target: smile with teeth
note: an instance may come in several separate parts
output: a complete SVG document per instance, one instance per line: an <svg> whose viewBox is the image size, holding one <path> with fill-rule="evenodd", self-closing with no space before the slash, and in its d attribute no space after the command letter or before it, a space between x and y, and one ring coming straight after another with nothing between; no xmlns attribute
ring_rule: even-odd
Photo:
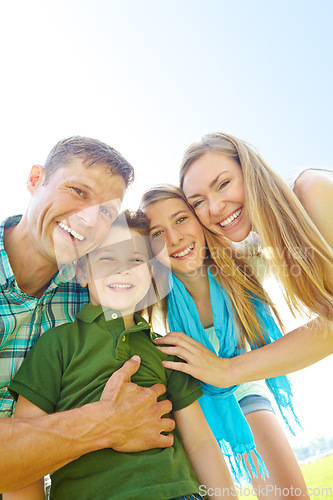
<svg viewBox="0 0 333 500"><path fill-rule="evenodd" d="M183 251L176 253L171 254L171 257L176 258L184 257L185 256L194 249L194 243L192 243L186 247Z"/></svg>
<svg viewBox="0 0 333 500"><path fill-rule="evenodd" d="M221 227L227 227L233 223L239 216L241 213L242 209L241 208L236 211L227 219L219 223Z"/></svg>
<svg viewBox="0 0 333 500"><path fill-rule="evenodd" d="M79 241L83 241L85 239L84 236L81 235L75 231L75 230L60 222L58 223L59 227L60 227L71 235L75 238L79 240Z"/></svg>
<svg viewBox="0 0 333 500"><path fill-rule="evenodd" d="M125 291L133 288L133 285L129 283L113 283L108 285L109 288L115 291Z"/></svg>

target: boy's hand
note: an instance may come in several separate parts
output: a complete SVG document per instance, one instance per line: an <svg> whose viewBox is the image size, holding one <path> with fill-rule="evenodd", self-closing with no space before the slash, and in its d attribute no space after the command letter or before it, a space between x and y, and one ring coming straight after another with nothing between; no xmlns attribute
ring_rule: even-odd
<svg viewBox="0 0 333 500"><path fill-rule="evenodd" d="M101 400L106 406L107 415L104 422L110 426L108 430L108 442L107 446L122 452L135 452L155 448L168 447L173 444L173 437L170 433L175 427L175 422L169 418L162 418L162 416L170 412L172 408L171 402L167 400L157 402L157 398L166 392L163 384L156 384L148 388L141 387L131 382L131 376L136 373L140 365L140 356L134 356L111 376L102 393ZM163 436L162 431L169 434Z"/></svg>

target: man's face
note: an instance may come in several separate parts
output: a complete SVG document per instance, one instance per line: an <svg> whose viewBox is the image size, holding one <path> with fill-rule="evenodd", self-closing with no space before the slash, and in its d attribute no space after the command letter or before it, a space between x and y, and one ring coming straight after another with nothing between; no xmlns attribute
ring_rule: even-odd
<svg viewBox="0 0 333 500"><path fill-rule="evenodd" d="M27 216L28 229L33 242L33 251L39 254L49 262L59 265L70 262L91 251L103 240L118 212L126 189L125 180L119 175L113 175L107 172L105 165L99 164L89 167L85 167L80 159L76 158L65 166L58 168L45 183L45 175L43 170L39 176L33 175L33 169L28 180L29 190L32 196L26 216Z"/></svg>

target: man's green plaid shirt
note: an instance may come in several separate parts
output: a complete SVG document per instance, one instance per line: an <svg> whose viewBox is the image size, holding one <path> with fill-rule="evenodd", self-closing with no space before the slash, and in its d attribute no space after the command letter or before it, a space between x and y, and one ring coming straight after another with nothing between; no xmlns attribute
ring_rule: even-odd
<svg viewBox="0 0 333 500"><path fill-rule="evenodd" d="M53 278L48 288L40 299L21 292L16 283L3 243L4 228L18 224L22 216L15 216L7 219L0 225L0 416L8 416L12 414L14 404L7 387L29 350L44 332L60 324L73 321L77 313L89 299L87 289L81 287L75 280L75 267L71 264L63 267Z"/></svg>

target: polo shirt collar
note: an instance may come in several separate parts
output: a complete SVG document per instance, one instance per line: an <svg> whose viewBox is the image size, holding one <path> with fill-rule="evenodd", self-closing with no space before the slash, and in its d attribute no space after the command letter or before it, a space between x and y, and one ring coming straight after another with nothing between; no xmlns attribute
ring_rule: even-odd
<svg viewBox="0 0 333 500"><path fill-rule="evenodd" d="M79 312L76 316L77 319L88 324L92 324L99 316L105 316L105 312L107 312L107 316L108 320L113 322L113 328L129 331L137 331L148 330L151 337L153 332L151 332L151 325L140 315L135 313L134 316L135 325L126 329L125 330L123 319L120 311L111 309L106 309L101 306L97 306L90 304L86 304ZM153 339L157 335L153 334Z"/></svg>

